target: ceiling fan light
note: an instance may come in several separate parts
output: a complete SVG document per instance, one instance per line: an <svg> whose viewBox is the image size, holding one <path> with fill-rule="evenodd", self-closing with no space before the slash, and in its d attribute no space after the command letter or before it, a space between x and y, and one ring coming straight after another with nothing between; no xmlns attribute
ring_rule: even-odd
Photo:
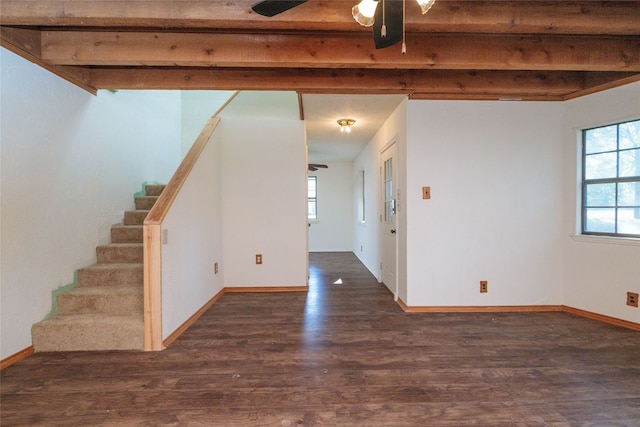
<svg viewBox="0 0 640 427"><path fill-rule="evenodd" d="M352 8L352 13L354 20L363 26L368 27L373 25L374 21L375 12L378 4L378 0L363 0Z"/></svg>
<svg viewBox="0 0 640 427"><path fill-rule="evenodd" d="M421 9L421 14L426 14L431 8L432 7L436 0L416 0Z"/></svg>

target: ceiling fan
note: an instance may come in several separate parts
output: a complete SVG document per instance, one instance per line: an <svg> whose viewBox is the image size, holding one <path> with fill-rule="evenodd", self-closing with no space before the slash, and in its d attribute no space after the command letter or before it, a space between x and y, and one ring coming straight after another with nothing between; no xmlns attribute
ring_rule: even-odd
<svg viewBox="0 0 640 427"><path fill-rule="evenodd" d="M324 164L315 164L312 163L308 164L308 170L311 171L316 171L320 168L328 168L328 166Z"/></svg>
<svg viewBox="0 0 640 427"><path fill-rule="evenodd" d="M374 42L376 49L386 48L402 41L402 54L406 53L404 18L405 10L405 0L362 0L352 8L352 14L356 22L364 26L373 26ZM251 7L254 12L267 17L272 17L302 4L309 0L290 1L286 0L260 0ZM433 5L436 0L416 0L424 15Z"/></svg>

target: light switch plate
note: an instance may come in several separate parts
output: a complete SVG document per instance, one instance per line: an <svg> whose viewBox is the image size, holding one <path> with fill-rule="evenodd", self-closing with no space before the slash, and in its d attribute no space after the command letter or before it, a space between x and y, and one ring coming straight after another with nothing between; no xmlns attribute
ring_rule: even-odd
<svg viewBox="0 0 640 427"><path fill-rule="evenodd" d="M425 199L430 199L430 187L426 186L428 187L422 187L422 198Z"/></svg>

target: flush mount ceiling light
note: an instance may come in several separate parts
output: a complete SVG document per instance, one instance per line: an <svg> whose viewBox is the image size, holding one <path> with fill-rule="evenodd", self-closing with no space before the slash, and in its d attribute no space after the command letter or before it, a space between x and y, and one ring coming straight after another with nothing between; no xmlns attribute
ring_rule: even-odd
<svg viewBox="0 0 640 427"><path fill-rule="evenodd" d="M336 121L339 125L342 133L347 133L347 134L351 132L351 127L355 124L355 120L353 119L340 119Z"/></svg>

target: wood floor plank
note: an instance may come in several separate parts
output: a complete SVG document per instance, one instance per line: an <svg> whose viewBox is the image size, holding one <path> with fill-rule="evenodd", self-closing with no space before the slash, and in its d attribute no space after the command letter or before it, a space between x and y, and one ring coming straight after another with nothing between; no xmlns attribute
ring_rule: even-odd
<svg viewBox="0 0 640 427"><path fill-rule="evenodd" d="M640 333L561 312L529 313L403 313L385 286L377 282L352 253L323 253L310 255L310 288L308 293L274 293L226 294L167 349L161 352L94 352L38 353L0 372L0 425L5 426L119 426L178 425L227 426L538 426L640 426ZM340 277L343 285L333 284Z"/></svg>

